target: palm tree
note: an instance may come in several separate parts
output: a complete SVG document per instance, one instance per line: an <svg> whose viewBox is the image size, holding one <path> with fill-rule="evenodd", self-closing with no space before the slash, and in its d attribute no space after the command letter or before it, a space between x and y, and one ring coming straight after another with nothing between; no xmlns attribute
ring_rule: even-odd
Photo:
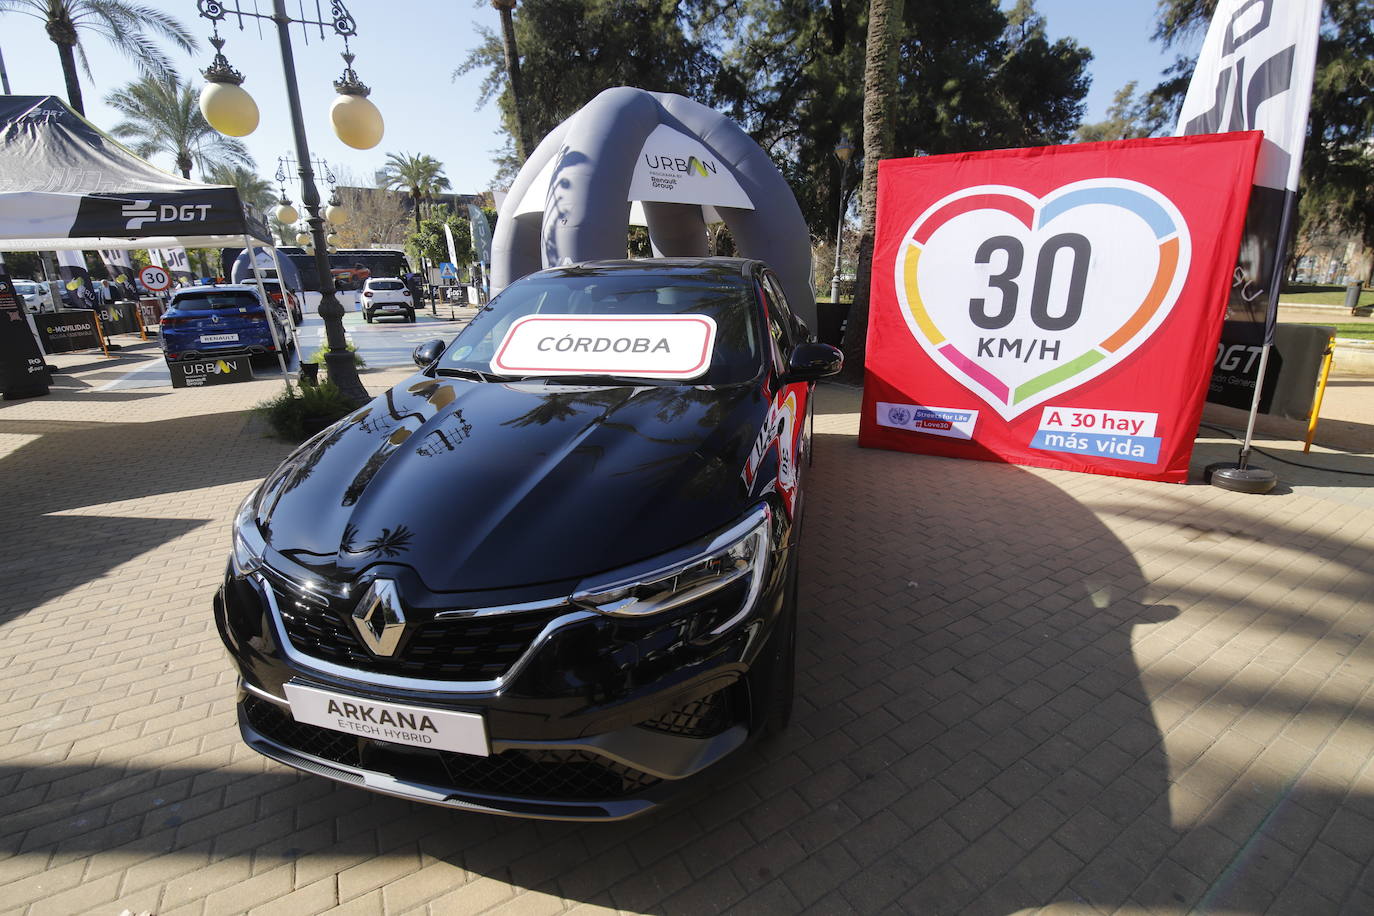
<svg viewBox="0 0 1374 916"><path fill-rule="evenodd" d="M443 164L426 154L389 153L383 170L382 183L384 188L405 190L411 198L414 209L416 232L420 229L422 203L431 199L435 193L450 189L449 179L443 175Z"/></svg>
<svg viewBox="0 0 1374 916"><path fill-rule="evenodd" d="M187 53L197 49L196 39L175 17L151 6L119 0L0 0L0 13L13 12L31 16L44 22L48 36L58 49L66 85L68 102L75 111L84 116L84 104L76 65L78 58L87 76L92 76L81 39L83 33L98 35L133 61L143 74L165 77L174 73L171 63L151 37L157 35L170 40Z"/></svg>
<svg viewBox="0 0 1374 916"><path fill-rule="evenodd" d="M136 153L146 158L159 153L171 154L182 177L189 178L192 165L197 165L202 173L218 165L255 167L255 163L242 141L222 135L207 124L200 111L197 98L190 85L173 74L165 77L146 76L107 96L105 102L128 119L114 126L110 132L118 138L128 140Z"/></svg>
<svg viewBox="0 0 1374 916"><path fill-rule="evenodd" d="M876 221L878 161L890 157L893 144L893 104L897 87L897 58L903 21L904 0L870 0L865 62L863 118L864 129L861 222L854 294L843 340L846 379L863 384L869 311L869 288Z"/></svg>
<svg viewBox="0 0 1374 916"><path fill-rule="evenodd" d="M499 11L502 27L505 62L509 80L515 123L515 141L517 158L522 165L532 151L529 144L528 128L523 113L523 95L518 52L514 30L512 14L517 0L491 0L491 6Z"/></svg>
<svg viewBox="0 0 1374 916"><path fill-rule="evenodd" d="M229 165L221 163L210 166L203 174L204 179L214 184L231 185L237 189L242 202L251 206L264 214L276 204L276 195L271 182L260 177L252 170L241 165Z"/></svg>

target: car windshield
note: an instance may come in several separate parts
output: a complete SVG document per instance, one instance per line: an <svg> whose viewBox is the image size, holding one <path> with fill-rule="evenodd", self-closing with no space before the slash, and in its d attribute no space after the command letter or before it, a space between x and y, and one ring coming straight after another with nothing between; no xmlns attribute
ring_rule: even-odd
<svg viewBox="0 0 1374 916"><path fill-rule="evenodd" d="M736 271L722 268L609 269L605 268L571 268L555 274L534 275L517 281L494 298L452 343L439 362L438 371L494 373L504 378L545 377L539 372L498 371L491 363L515 321L529 316L607 318L619 316L705 316L715 322L715 340L704 369L690 378L644 378L643 384L727 385L751 381L762 369L758 316L751 284ZM614 360L590 360L587 373L567 376L578 384L624 384L623 376L635 376L635 372L616 370Z"/></svg>
<svg viewBox="0 0 1374 916"><path fill-rule="evenodd" d="M39 290L36 284L29 282L15 282L14 286L17 292L26 295L35 293Z"/></svg>
<svg viewBox="0 0 1374 916"><path fill-rule="evenodd" d="M247 291L209 290L183 293L175 298L174 307L185 310L250 309L260 307L256 295Z"/></svg>
<svg viewBox="0 0 1374 916"><path fill-rule="evenodd" d="M403 289L403 284L397 280L392 280L388 281L369 281L369 289L374 290L398 290Z"/></svg>

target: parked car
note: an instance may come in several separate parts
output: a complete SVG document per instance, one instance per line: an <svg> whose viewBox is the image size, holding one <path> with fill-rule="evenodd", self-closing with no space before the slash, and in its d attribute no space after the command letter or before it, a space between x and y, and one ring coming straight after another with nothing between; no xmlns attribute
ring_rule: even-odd
<svg viewBox="0 0 1374 916"><path fill-rule="evenodd" d="M400 317L411 323L416 322L416 307L411 291L400 278L368 278L362 287L362 305L364 318L369 323L380 317Z"/></svg>
<svg viewBox="0 0 1374 916"><path fill-rule="evenodd" d="M299 326L303 320L303 312L301 302L301 296L296 292L288 289L284 291L280 279L272 278L265 278L261 281L269 297L278 308L287 310L294 325ZM256 287L256 280L249 279L245 281L245 285Z"/></svg>
<svg viewBox="0 0 1374 916"><path fill-rule="evenodd" d="M356 265L350 268L331 268L331 275L333 279L336 291L354 291L362 289L364 282L371 277L371 270L361 265Z"/></svg>
<svg viewBox="0 0 1374 916"><path fill-rule="evenodd" d="M217 626L239 672L238 713L243 739L261 754L307 772L383 793L464 810L553 819L606 820L636 816L661 805L752 737L784 727L792 711L799 553L814 381L840 369L840 351L816 342L788 309L777 280L762 263L734 258L592 262L535 273L505 288L449 345L435 339L415 349L420 372L305 443L243 501L234 522L231 561L214 603Z"/></svg>
<svg viewBox="0 0 1374 916"><path fill-rule="evenodd" d="M278 344L287 351L294 345L285 311L265 308L255 285L226 285L192 286L175 291L168 309L160 317L161 347L168 362L231 355L259 355L276 353Z"/></svg>
<svg viewBox="0 0 1374 916"><path fill-rule="evenodd" d="M56 310L51 292L46 284L28 280L13 280L13 286L25 309L31 313Z"/></svg>

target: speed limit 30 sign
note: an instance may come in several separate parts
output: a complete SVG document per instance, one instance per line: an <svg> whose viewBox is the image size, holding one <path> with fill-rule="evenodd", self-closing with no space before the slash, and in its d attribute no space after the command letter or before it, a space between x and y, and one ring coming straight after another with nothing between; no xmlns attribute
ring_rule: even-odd
<svg viewBox="0 0 1374 916"><path fill-rule="evenodd" d="M1254 132L887 160L881 163L861 445L1161 480L1184 480L1227 295L1260 135Z"/></svg>
<svg viewBox="0 0 1374 916"><path fill-rule="evenodd" d="M173 283L170 275L164 268L154 265L150 265L142 268L139 273L139 281L142 286L152 292L162 292L168 290Z"/></svg>

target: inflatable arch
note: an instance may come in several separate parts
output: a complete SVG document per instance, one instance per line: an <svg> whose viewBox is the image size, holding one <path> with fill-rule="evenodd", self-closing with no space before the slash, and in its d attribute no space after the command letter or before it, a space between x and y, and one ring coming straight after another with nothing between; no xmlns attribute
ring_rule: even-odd
<svg viewBox="0 0 1374 916"><path fill-rule="evenodd" d="M627 227L632 223L647 226L655 257L700 257L708 255L706 224L723 220L742 256L764 260L776 271L792 309L814 329L816 325L809 230L789 186L766 153L736 124L706 106L677 95L620 87L606 90L546 136L522 168L500 210L491 248L492 294L524 275L558 264L625 257Z"/></svg>

